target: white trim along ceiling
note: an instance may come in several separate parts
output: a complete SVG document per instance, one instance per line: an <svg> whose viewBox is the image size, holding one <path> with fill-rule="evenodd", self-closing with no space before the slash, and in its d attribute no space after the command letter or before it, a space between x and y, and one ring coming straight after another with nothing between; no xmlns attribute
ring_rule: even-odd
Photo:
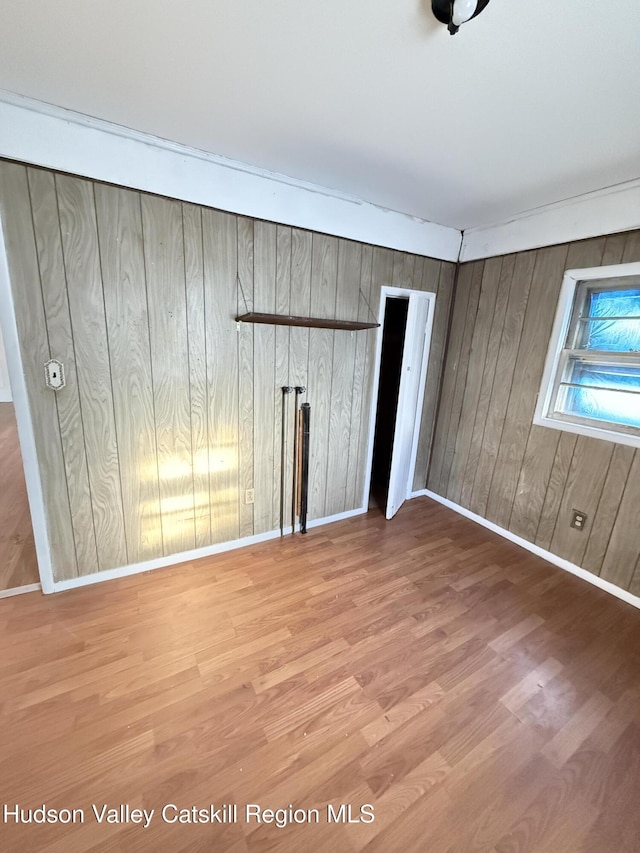
<svg viewBox="0 0 640 853"><path fill-rule="evenodd" d="M246 215L449 261L466 261L640 228L640 179L526 212L505 222L464 232L383 208L333 191L255 168L130 129L5 92L0 92L0 156Z"/></svg>

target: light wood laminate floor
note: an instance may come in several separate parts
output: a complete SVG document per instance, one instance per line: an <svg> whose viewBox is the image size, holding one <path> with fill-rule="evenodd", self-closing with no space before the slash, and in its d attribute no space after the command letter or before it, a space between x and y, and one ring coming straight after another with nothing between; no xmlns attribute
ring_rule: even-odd
<svg viewBox="0 0 640 853"><path fill-rule="evenodd" d="M29 508L13 403L0 403L0 590L6 590L39 582L39 577Z"/></svg>
<svg viewBox="0 0 640 853"><path fill-rule="evenodd" d="M391 523L375 513L194 563L46 597L37 593L0 601L0 717L0 803L85 810L84 824L0 825L2 851L280 851L485 853L622 853L640 850L640 612L423 497L405 506ZM206 809L210 805L238 804L238 824L163 823L160 811L165 804ZM243 821L246 803L268 808L318 809L321 822L280 827ZM95 823L90 805L155 809L150 826ZM325 819L327 804L374 805L374 823L331 824Z"/></svg>

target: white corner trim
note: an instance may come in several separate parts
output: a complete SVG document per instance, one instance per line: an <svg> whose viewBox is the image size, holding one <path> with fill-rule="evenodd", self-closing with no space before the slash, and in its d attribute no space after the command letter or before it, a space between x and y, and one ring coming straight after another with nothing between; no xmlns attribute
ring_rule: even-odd
<svg viewBox="0 0 640 853"><path fill-rule="evenodd" d="M0 599L8 598L14 596L37 591L41 589L41 583L33 583L35 584L30 584L5 590L0 590Z"/></svg>
<svg viewBox="0 0 640 853"><path fill-rule="evenodd" d="M516 544L556 566L609 593L636 608L640 609L640 598L600 577L567 560L528 541L459 505L427 489L413 492L411 497L425 496L445 506Z"/></svg>
<svg viewBox="0 0 640 853"><path fill-rule="evenodd" d="M52 592L58 592L91 585L193 561L275 539L280 538L280 530L272 530L264 533L199 548L109 570L102 571L67 580L54 582ZM308 522L307 527L312 528L357 516L366 512L366 508L361 507L356 509ZM284 528L284 535L291 535L291 526Z"/></svg>
<svg viewBox="0 0 640 853"><path fill-rule="evenodd" d="M460 258L461 262L474 260L594 237L632 230L640 227L640 178L523 213L507 221L493 225L464 230Z"/></svg>
<svg viewBox="0 0 640 853"><path fill-rule="evenodd" d="M2 226L0 221L0 321L15 412L35 546L41 584L44 594L53 592L53 576L50 547L40 470L38 463L35 438L19 344L19 340Z"/></svg>
<svg viewBox="0 0 640 853"><path fill-rule="evenodd" d="M462 238L460 231L378 206L338 192L271 172L12 93L0 91L0 156L232 212L448 261L458 261Z"/></svg>

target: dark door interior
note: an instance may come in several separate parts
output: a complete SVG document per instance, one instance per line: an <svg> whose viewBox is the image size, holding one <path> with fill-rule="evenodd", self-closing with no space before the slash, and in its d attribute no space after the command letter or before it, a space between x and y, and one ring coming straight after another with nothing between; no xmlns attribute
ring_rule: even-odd
<svg viewBox="0 0 640 853"><path fill-rule="evenodd" d="M384 510L387 500L400 381L402 360L409 301L407 297L387 297L385 306L379 383L375 427L370 499L370 503Z"/></svg>

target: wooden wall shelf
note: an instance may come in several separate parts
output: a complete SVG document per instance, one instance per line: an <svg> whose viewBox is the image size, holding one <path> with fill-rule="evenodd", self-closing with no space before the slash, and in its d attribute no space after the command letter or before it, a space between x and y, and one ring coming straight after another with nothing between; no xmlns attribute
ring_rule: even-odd
<svg viewBox="0 0 640 853"><path fill-rule="evenodd" d="M236 321L240 322L317 328L321 328L353 331L366 329L377 328L381 324L374 322L368 322L337 320L322 318L316 318L284 315L252 312L236 316Z"/></svg>

